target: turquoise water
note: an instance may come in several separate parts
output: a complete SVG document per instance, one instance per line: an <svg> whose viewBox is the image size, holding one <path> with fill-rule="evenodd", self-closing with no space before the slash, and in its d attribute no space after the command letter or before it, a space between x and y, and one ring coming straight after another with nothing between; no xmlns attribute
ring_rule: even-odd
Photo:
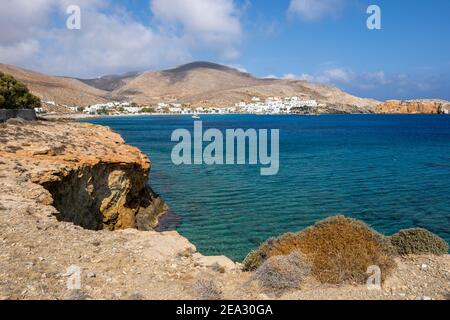
<svg viewBox="0 0 450 320"><path fill-rule="evenodd" d="M174 166L171 161L171 151L175 143L171 142L171 132L178 128L193 129L193 120L188 116L156 116L95 119L89 122L110 126L124 137L127 143L137 146L151 157L153 167L150 178L153 189L163 196L180 219L177 230L195 244L202 253L213 255L224 254L236 260L242 260L249 251L268 238L289 231L298 231L330 215L343 214L362 220L385 234L391 234L402 228L424 227L450 241L450 116L429 116L335 115L315 117L228 115L227 116L202 116L204 128L217 128L221 129L248 128L280 129L280 170L277 176L260 176L260 166Z"/></svg>

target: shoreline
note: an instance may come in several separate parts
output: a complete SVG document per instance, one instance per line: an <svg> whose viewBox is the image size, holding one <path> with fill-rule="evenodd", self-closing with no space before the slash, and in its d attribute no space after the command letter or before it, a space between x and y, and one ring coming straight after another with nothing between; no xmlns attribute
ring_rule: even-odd
<svg viewBox="0 0 450 320"><path fill-rule="evenodd" d="M137 117L160 117L167 116L171 117L180 116L192 117L194 114L182 114L157 113L153 114L132 114L110 115L94 115L72 114L64 114L44 115L42 114L38 115L38 119L49 121L73 121L93 119L115 118L130 117L130 118ZM252 115L257 116L273 116L299 117L344 116L359 116L357 115L366 116L431 116L450 117L450 114L436 114L414 113L352 113L342 114L338 113L334 114L313 114L309 115L305 114L256 114L250 113L228 114L210 114L207 113L203 114L195 114L201 116L235 116L244 115L248 116Z"/></svg>
<svg viewBox="0 0 450 320"><path fill-rule="evenodd" d="M396 259L400 267L381 291L371 292L364 286L343 285L333 286L318 284L311 279L300 289L278 296L272 296L252 281L253 273L241 271L241 266L224 256L203 256L188 239L175 232L161 232L138 230L134 228L96 231L83 228L66 219L58 219L57 206L66 203L43 187L46 181L66 184L57 189L68 193L70 199L78 199L77 193L84 190L95 190L107 184L121 192L111 198L104 198L108 193L101 193L102 200L112 201L126 192L134 193L122 181L134 176L131 185L141 184L140 180L150 162L139 149L126 145L119 135L104 126L71 122L38 122L34 123L10 122L0 128L9 144L0 147L0 170L5 173L0 186L0 228L3 240L0 244L0 299L72 299L81 293L66 287L67 268L74 265L79 266L82 273L82 294L93 299L182 299L209 299L196 286L197 282L212 281L220 286L220 299L235 300L304 299L407 299L412 300L423 295L444 300L445 278L450 262L449 256L438 257L432 256L408 257ZM80 203L67 202L77 212L86 204L84 192ZM122 163L137 164L145 170L129 171ZM78 171L84 168L95 167L99 162L108 165L98 170ZM93 189L84 185L82 181L99 181ZM130 212L125 212L117 222L127 223ZM70 142L64 149L60 148L65 141ZM420 287L423 283L427 284L426 291ZM429 266L427 270L421 270L422 265ZM27 133L18 136L17 132Z"/></svg>

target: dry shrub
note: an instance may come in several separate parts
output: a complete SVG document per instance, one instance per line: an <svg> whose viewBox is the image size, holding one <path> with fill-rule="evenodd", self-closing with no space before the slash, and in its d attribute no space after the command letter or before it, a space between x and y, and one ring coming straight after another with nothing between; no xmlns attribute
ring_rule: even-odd
<svg viewBox="0 0 450 320"><path fill-rule="evenodd" d="M251 280L257 280L263 288L271 292L278 294L294 289L298 289L306 278L311 272L311 264L301 252L295 252L285 256L274 256L265 261L256 271Z"/></svg>
<svg viewBox="0 0 450 320"><path fill-rule="evenodd" d="M201 279L197 280L194 285L193 287L194 291L198 294L200 300L221 300L222 295L222 291L219 284L217 284L214 280L201 278Z"/></svg>
<svg viewBox="0 0 450 320"><path fill-rule="evenodd" d="M352 283L365 283L367 279L367 270L369 266L375 265L381 267L383 280L388 275L389 271L395 267L395 263L391 257L394 251L389 242L386 238L362 222L342 216L336 216L324 220L298 233L288 233L278 238L269 240L262 244L260 248L250 253L244 262L244 270L249 271L255 270L265 261L272 256L288 255L293 252L298 251L302 252L312 264L312 273L315 278L323 283L335 284Z"/></svg>
<svg viewBox="0 0 450 320"><path fill-rule="evenodd" d="M415 228L409 229L402 230L390 237L390 241L396 250L399 255L419 254L417 255L426 254L443 255L448 253L449 250L449 246L447 242L438 236L425 229L419 228Z"/></svg>

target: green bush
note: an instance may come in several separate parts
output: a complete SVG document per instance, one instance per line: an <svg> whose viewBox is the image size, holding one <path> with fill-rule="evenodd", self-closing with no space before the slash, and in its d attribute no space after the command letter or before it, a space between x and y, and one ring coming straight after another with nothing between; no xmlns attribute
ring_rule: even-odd
<svg viewBox="0 0 450 320"><path fill-rule="evenodd" d="M447 254L449 250L449 246L447 242L438 236L434 234L427 230L420 228L415 228L409 229L402 230L390 237L390 241L396 250L399 255L403 255L418 254L416 255L427 254L442 255Z"/></svg>
<svg viewBox="0 0 450 320"><path fill-rule="evenodd" d="M322 221L298 233L288 233L275 239L271 239L262 244L259 248L248 255L244 262L244 271L254 271L270 257L287 255L300 250L312 264L312 275L319 281L323 283L339 284L346 283L365 283L367 279L367 270L369 266L376 265L382 270L383 280L396 265L392 257L395 251L390 244L387 238L377 232L362 222L341 216L336 216Z"/></svg>
<svg viewBox="0 0 450 320"><path fill-rule="evenodd" d="M155 109L151 107L145 107L141 109L140 113L155 113Z"/></svg>
<svg viewBox="0 0 450 320"><path fill-rule="evenodd" d="M0 109L32 109L41 107L41 102L39 98L31 94L26 86L22 83L10 75L5 74L0 71Z"/></svg>

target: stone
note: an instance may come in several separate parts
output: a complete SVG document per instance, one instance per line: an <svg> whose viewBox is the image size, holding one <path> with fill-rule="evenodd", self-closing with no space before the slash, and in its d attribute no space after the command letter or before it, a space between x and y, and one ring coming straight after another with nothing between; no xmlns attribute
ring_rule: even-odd
<svg viewBox="0 0 450 320"><path fill-rule="evenodd" d="M196 266L205 267L222 273L232 271L237 269L237 267L235 263L227 257L225 256L203 256L199 254L194 254L193 256L195 263Z"/></svg>
<svg viewBox="0 0 450 320"><path fill-rule="evenodd" d="M50 154L51 153L51 149L47 147L43 147L45 148L38 149L33 151L32 154L33 156L46 155Z"/></svg>
<svg viewBox="0 0 450 320"><path fill-rule="evenodd" d="M151 163L147 156L136 148L125 144L122 138L108 128L86 124L54 123L34 122L26 127L27 135L16 135L18 123L23 121L8 120L5 136L13 137L6 145L19 145L23 146L14 155L15 164L11 163L11 171L20 164L20 171L29 173L32 179L25 179L18 173L15 178L17 184L34 183L33 187L41 186L47 190L46 201L57 209L56 217L61 221L71 222L84 228L94 230L106 229L111 231L132 228L151 230L157 227L159 217L165 214L168 208L164 201L148 186L148 177ZM0 149L0 158L3 158L3 153L10 153ZM24 192L31 189L30 185ZM39 195L33 195L35 199Z"/></svg>

